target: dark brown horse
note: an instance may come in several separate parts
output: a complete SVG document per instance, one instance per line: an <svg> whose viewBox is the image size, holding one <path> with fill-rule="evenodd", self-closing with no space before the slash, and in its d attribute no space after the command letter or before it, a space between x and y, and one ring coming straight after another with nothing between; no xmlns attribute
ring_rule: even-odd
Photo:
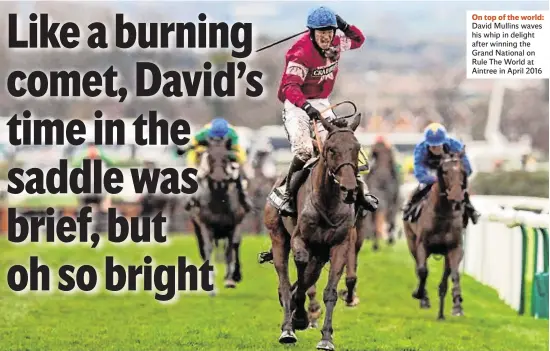
<svg viewBox="0 0 550 351"><path fill-rule="evenodd" d="M433 184L426 198L422 200L420 214L415 222L404 221L404 227L410 251L416 263L416 272L418 279L418 288L412 293L413 298L420 300L420 308L430 308L430 302L425 287L428 274L427 260L430 255L443 255L445 260L444 271L439 287L439 296L440 300L438 318L444 320L444 301L448 287L448 279L450 275L453 285L452 293L453 305L452 314L458 316L463 314L460 281L459 266L463 256L463 242L462 238L463 220L464 181L465 175L464 166L461 160L464 152L447 155L442 157L437 170L438 181Z"/></svg>
<svg viewBox="0 0 550 351"><path fill-rule="evenodd" d="M355 205L358 188L357 177L360 145L353 133L361 121L359 113L349 127L329 123L321 116L321 122L328 132L320 157L297 194L298 218L281 217L275 207L268 201L265 207L264 220L272 241L273 262L279 278L279 289L280 303L284 310L284 314L279 341L283 343L295 343L297 339L294 331L305 329L309 324L308 315L305 308L306 293L317 281L325 264L330 261L328 282L322 298L326 308L324 323L321 331L322 339L317 345L318 349L333 350L332 335L333 310L338 299L337 286L350 255L353 255L356 238L355 221ZM299 279L291 286L288 271L289 253L292 249ZM353 281L351 292L356 281L356 277L348 276L345 283ZM284 179L280 179L274 186L279 186Z"/></svg>
<svg viewBox="0 0 550 351"><path fill-rule="evenodd" d="M237 230L245 215L245 211L239 203L237 190L230 167L229 151L226 146L227 140L210 140L206 155L208 166L207 174L202 181L203 185L198 199L199 205L193 214L191 219L194 227L199 246L200 255L203 260L210 260L214 247L218 245L219 241L227 241L224 245L226 266L225 287L232 288L242 279L239 252L241 240L241 233Z"/></svg>
<svg viewBox="0 0 550 351"><path fill-rule="evenodd" d="M376 143L372 147L370 160L373 161L369 172L366 177L366 181L370 192L378 198L379 202L377 211L369 216L368 231L373 240L373 250L378 250L379 246L379 240L387 238L389 245L394 243L395 220L399 207L399 194L400 184L395 165L395 159L393 151L390 145L382 139L378 139Z"/></svg>

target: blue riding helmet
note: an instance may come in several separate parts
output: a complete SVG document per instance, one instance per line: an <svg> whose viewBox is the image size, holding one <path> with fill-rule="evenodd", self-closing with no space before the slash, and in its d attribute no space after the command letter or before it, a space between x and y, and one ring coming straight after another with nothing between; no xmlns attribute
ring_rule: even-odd
<svg viewBox="0 0 550 351"><path fill-rule="evenodd" d="M307 19L307 27L311 29L317 29L330 27L337 28L337 24L336 15L333 11L323 6L312 9L309 13Z"/></svg>
<svg viewBox="0 0 550 351"><path fill-rule="evenodd" d="M432 123L427 126L424 132L424 138L426 142L429 146L439 146L443 144L447 141L448 135L447 137L447 132L444 126L438 123Z"/></svg>
<svg viewBox="0 0 550 351"><path fill-rule="evenodd" d="M222 138L229 132L229 124L225 119L221 118L216 118L211 122L211 126L209 132L209 137Z"/></svg>

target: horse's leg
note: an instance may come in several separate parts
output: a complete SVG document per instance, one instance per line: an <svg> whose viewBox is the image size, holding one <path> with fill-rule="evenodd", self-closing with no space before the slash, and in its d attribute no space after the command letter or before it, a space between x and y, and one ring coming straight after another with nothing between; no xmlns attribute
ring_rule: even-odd
<svg viewBox="0 0 550 351"><path fill-rule="evenodd" d="M233 280L238 283L242 281L242 276L240 258L240 247L242 238L242 234L240 230L235 233L232 245L234 252L235 266L233 276Z"/></svg>
<svg viewBox="0 0 550 351"><path fill-rule="evenodd" d="M282 332L278 341L283 344L294 343L298 340L292 328L291 315L292 309L291 286L288 271L288 267L290 248L290 243L281 229L279 227L276 232L272 232L271 237L272 243L273 263L279 279L278 291L280 304L283 307L284 313L283 321L281 327Z"/></svg>
<svg viewBox="0 0 550 351"><path fill-rule="evenodd" d="M452 316L463 316L463 310L462 305L463 299L461 295L460 279L459 266L461 261L463 257L463 250L462 246L459 246L448 253L450 269L451 270L450 274L453 285L452 291L453 303Z"/></svg>
<svg viewBox="0 0 550 351"><path fill-rule="evenodd" d="M200 225L201 229L200 231L203 242L204 261L208 261L209 263L213 265L211 258L214 248L213 243L213 239L214 235L210 229L203 225ZM210 282L215 285L215 269L210 273L209 278ZM208 294L212 296L216 295L216 288Z"/></svg>
<svg viewBox="0 0 550 351"><path fill-rule="evenodd" d="M330 257L330 270L327 284L323 294L323 301L325 305L326 311L324 322L321 332L322 336L321 340L317 345L317 349L328 350L334 350L334 346L332 342L333 326L332 327L333 311L338 299L337 291L337 287L347 261L347 253L348 249L351 249L349 240L347 240L342 243L331 248Z"/></svg>
<svg viewBox="0 0 550 351"><path fill-rule="evenodd" d="M309 326L308 314L305 308L306 294L309 288L315 284L321 273L323 265L314 255L307 263L296 263L298 272L297 277L297 281L292 296L295 308L293 312L293 319L292 317L293 328L297 330L304 330Z"/></svg>
<svg viewBox="0 0 550 351"><path fill-rule="evenodd" d="M234 273L235 269L235 257L232 242L233 242L233 238L235 234L235 229L233 229L232 233L230 233L225 246L225 252L226 274L224 280L225 280L224 284L226 288L235 288L236 284L233 278Z"/></svg>
<svg viewBox="0 0 550 351"><path fill-rule="evenodd" d="M375 213L369 214L370 218L370 224L371 236L373 241L372 250L374 251L378 251L379 249L379 243L377 231L376 222L376 211Z"/></svg>
<svg viewBox="0 0 550 351"><path fill-rule="evenodd" d="M320 303L316 299L316 287L314 283L307 291L307 294L309 298L308 312L309 328L317 328L318 324L318 320L322 312Z"/></svg>
<svg viewBox="0 0 550 351"><path fill-rule="evenodd" d="M374 214L375 224L375 231L377 247L380 240L384 240L386 236L386 210L382 210L378 209Z"/></svg>
<svg viewBox="0 0 550 351"><path fill-rule="evenodd" d="M427 292L425 288L428 275L427 260L429 255L423 243L420 243L416 249L416 273L419 281L417 289L412 294L413 298L420 300L420 308L429 308L430 304Z"/></svg>
<svg viewBox="0 0 550 351"><path fill-rule="evenodd" d="M357 232L355 228L353 228L351 233L350 242L350 250L348 251L346 267L346 277L345 281L346 285L346 290L343 290L341 293L348 307L352 307L356 306L359 302L359 298L355 295L355 289L357 281L357 255L359 250L357 248Z"/></svg>
<svg viewBox="0 0 550 351"><path fill-rule="evenodd" d="M192 218L191 220L194 230L197 239L199 250L200 255L202 260L205 261L206 259L206 255L204 249L204 241L200 224L196 222L196 220Z"/></svg>
<svg viewBox="0 0 550 351"><path fill-rule="evenodd" d="M451 272L449 260L449 256L445 254L444 269L444 270L440 284L438 289L440 302L439 307L438 320L443 320L445 319L444 314L444 301L447 293L448 287L448 279Z"/></svg>

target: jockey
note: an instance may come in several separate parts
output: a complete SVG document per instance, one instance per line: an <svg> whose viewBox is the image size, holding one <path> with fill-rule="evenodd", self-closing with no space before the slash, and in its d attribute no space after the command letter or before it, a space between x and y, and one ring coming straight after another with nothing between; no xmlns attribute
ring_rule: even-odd
<svg viewBox="0 0 550 351"><path fill-rule="evenodd" d="M193 151L201 147L208 147L208 142L211 138L220 139L226 138L229 140L228 147L231 152L229 157L238 167L240 175L235 179L239 193L239 199L246 212L250 211L253 205L243 185L242 172L243 166L246 162L246 153L239 143L239 138L235 128L228 123L224 118L214 118L211 123L207 124L195 134L191 141L190 146L182 149L178 149L178 154L182 155L189 151ZM205 166L204 161L200 161L198 166L197 181L200 182L205 176ZM195 196L191 196L190 200L186 205L186 209L189 210L195 200Z"/></svg>
<svg viewBox="0 0 550 351"><path fill-rule="evenodd" d="M306 163L313 155L313 145L311 137L312 130L311 123L317 123L321 141L326 138L327 132L319 120L320 111L324 111L323 115L329 122L336 117L332 110L325 111L330 105L328 98L332 91L338 71L338 62L341 52L360 48L366 38L356 26L347 24L342 18L326 7L321 6L311 10L306 21L309 32L300 37L289 50L286 55L286 67L278 91L278 98L284 104L283 115L283 123L289 139L293 156L286 178L286 184L272 192L268 198L280 211L282 215L291 215L296 213L292 194L300 187L303 180L295 185L297 189L291 189L290 182L293 174L303 168ZM376 210L377 200L374 196L365 194L366 187L358 174L359 189L358 202L366 209L372 211ZM344 34L336 35L337 28ZM279 197L278 201L274 201L273 196Z"/></svg>
<svg viewBox="0 0 550 351"><path fill-rule="evenodd" d="M463 145L460 141L448 136L445 127L438 123L432 123L425 129L423 141L416 145L414 152L414 175L420 184L404 209L403 219L406 220L410 217L410 209L429 192L433 183L437 182L437 177L429 173L436 169L440 158L443 153L454 152L459 152L463 149ZM475 209L470 201L467 190L467 177L471 175L472 171L468 156L464 155L462 160L465 167L466 175L464 187L465 191L465 195L466 213L475 225L480 215Z"/></svg>

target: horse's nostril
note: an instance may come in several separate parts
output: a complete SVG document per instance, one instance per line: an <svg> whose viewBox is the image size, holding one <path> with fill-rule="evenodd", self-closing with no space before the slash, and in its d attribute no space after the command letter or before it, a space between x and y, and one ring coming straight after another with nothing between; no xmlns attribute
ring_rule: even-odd
<svg viewBox="0 0 550 351"><path fill-rule="evenodd" d="M348 190L347 189L345 186L341 185L340 188L340 190L344 192Z"/></svg>

